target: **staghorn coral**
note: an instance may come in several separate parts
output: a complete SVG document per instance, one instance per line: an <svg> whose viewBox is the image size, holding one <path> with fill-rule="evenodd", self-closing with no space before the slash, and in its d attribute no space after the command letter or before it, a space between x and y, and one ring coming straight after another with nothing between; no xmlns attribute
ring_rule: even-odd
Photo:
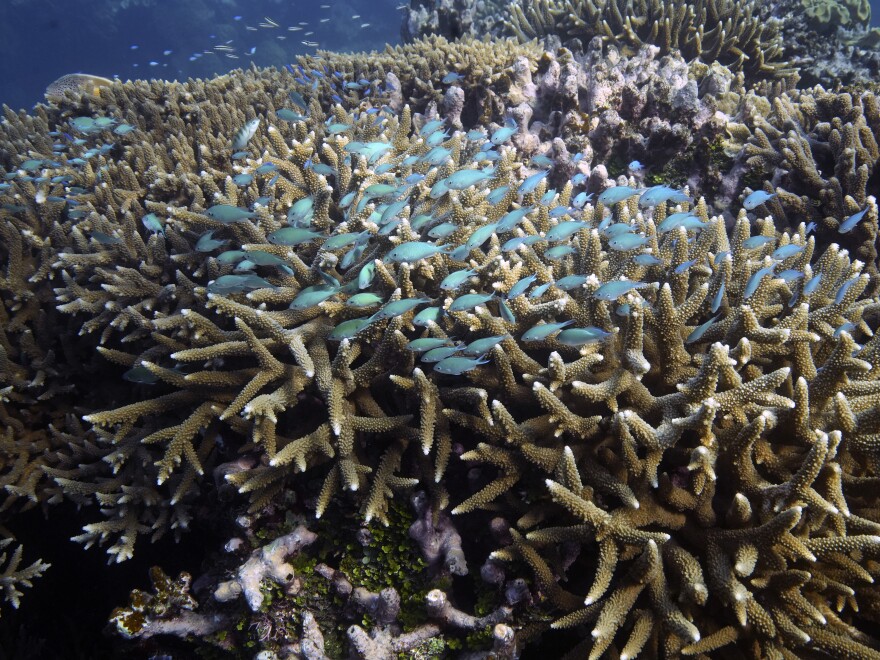
<svg viewBox="0 0 880 660"><path fill-rule="evenodd" d="M871 222L861 225L847 235L842 235L837 231L845 218L867 207L873 213L867 199L876 188L880 150L876 137L880 132L880 106L874 93L834 93L818 87L811 90L793 91L775 98L770 102L751 94L744 99L742 117L751 134L742 151L751 181L772 180L764 189L778 192L777 201L773 203L774 214L780 226L795 226L805 218L816 223L819 236L826 241L834 240L850 250L867 265L867 271L873 276L872 289L876 286L877 258L875 225Z"/></svg>
<svg viewBox="0 0 880 660"><path fill-rule="evenodd" d="M682 2L615 0L594 3L589 0L576 0L564 3L550 0L514 4L510 21L506 22L507 29L523 39L555 35L567 44L575 38L585 43L597 35L612 43L635 50L646 44L659 46L664 54L678 48L686 59L699 59L708 64L716 60L734 70L743 69L752 76L760 78L790 75L791 71L781 59L783 50L777 20L765 17L756 2L740 3L708 0L691 4Z"/></svg>
<svg viewBox="0 0 880 660"><path fill-rule="evenodd" d="M110 544L111 558L129 558L138 537L188 529L211 472L248 498L251 516L267 516L298 491L307 495L301 509L319 520L350 507L375 524L392 526L394 499L417 485L428 492L414 536L442 542L445 567L459 569L466 542L495 519L513 521L483 571L500 584L524 625L519 640L500 628L496 641L509 652L549 628L592 626L582 642L589 654L658 657L708 653L735 643L754 657L873 652L878 539L876 477L878 304L866 263L835 244L820 244L801 221L778 231L773 217L711 216L704 198L639 205L635 179L609 182L605 165L581 144L528 124L542 99L530 77L537 64L525 55L504 65L511 124L467 135L468 113L450 110L449 124L382 107L402 90L378 84L332 107L321 84L291 121L285 73L248 71L206 82L114 84L72 106L41 108L34 117L7 113L3 136L8 185L3 191L5 298L11 332L37 337L38 350L6 351L5 382L51 392L52 405L19 406L11 416L39 427L54 445L17 459L40 473L35 495L96 503L107 520L89 523L78 541ZM266 633L287 639L286 621L298 631L307 623L274 584L247 588L257 608L275 608ZM577 99L577 65L564 53L543 59L539 89ZM462 615L441 589L431 615L452 627L485 627L488 614ZM34 377L60 339L32 329L48 322L72 333L58 368ZM431 368L413 343L421 339L469 351ZM382 632L380 650L401 636L360 626L351 643L367 655ZM243 155L230 159L231 136L253 118L259 124ZM50 131L83 133L86 142L56 156ZM676 59L667 63L675 71L693 110L695 82ZM365 584L358 598L377 612L381 588ZM877 233L876 202L868 196L864 231ZM424 66L423 45L396 54ZM121 122L132 128L105 150L110 131ZM514 579L530 572L534 592L526 597ZM529 159L551 136L542 169ZM86 388L88 368L110 385ZM7 446L11 457L25 440L19 432ZM641 244L635 249L614 240L624 233ZM193 602L178 593L178 605L189 612ZM74 372L73 389L56 388Z"/></svg>
<svg viewBox="0 0 880 660"><path fill-rule="evenodd" d="M26 567L20 567L23 550L21 545L16 546L11 557L7 560L7 550L12 542L13 538L2 538L0 542L0 550L4 550L0 556L0 564L3 568L0 574L0 585L3 593L4 601L10 604L17 609L20 605L22 593L18 587L32 587L32 579L41 575L50 565L39 560Z"/></svg>

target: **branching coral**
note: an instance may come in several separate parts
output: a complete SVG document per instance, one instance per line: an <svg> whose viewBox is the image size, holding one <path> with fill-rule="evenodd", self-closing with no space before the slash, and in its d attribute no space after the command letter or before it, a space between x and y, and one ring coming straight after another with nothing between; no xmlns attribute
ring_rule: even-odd
<svg viewBox="0 0 880 660"><path fill-rule="evenodd" d="M664 54L678 48L687 59L698 58L707 63L717 60L734 70L743 69L758 77L771 77L791 74L781 59L783 49L776 22L763 16L756 2L738 3L721 0L707 0L694 3L635 0L610 0L594 3L589 0L573 0L569 2L542 0L538 2L515 4L507 27L522 39L555 35L565 42L575 38L585 42L596 36L635 50L645 44L658 45Z"/></svg>
<svg viewBox="0 0 880 660"><path fill-rule="evenodd" d="M880 106L876 94L831 93L818 88L810 91L792 92L774 99L771 105L759 97L751 96L745 99L743 117L753 133L742 151L751 177L767 177L775 183L765 187L779 193L773 208L778 220L793 227L804 218L814 221L821 238L836 241L849 249L867 265L867 270L875 279L870 286L875 287L877 273L876 224L870 221L860 225L843 237L838 231L846 218L866 208L869 215L877 212L867 199L876 186L880 148L876 137L880 132Z"/></svg>
<svg viewBox="0 0 880 660"><path fill-rule="evenodd" d="M785 657L785 653L870 655L876 648L865 623L876 620L880 517L871 487L877 479L878 313L873 252L857 254L811 235L802 217L777 228L771 215L718 217L691 191L639 188L635 178L611 181L591 146L560 129L562 112L576 115L586 74L566 50L539 58L533 46L431 40L357 65L355 58L307 60L291 73L244 71L208 82L116 84L31 117L8 114L3 134L8 175L3 206L6 332L33 338L36 349L6 341L2 374L10 400L31 388L59 401L54 415L36 398L9 416L3 482L10 494L98 503L105 520L88 524L77 541L106 544L117 561L132 556L137 537L187 529L210 473L236 488L256 516L304 490L309 514L321 518L352 505L366 521L390 526L392 501L417 485L427 492L411 530L427 560L466 580L468 539L455 525L478 529L493 518L500 545L483 566L493 586L530 572L534 594L512 579L495 613L463 614L442 590L429 593L426 626L479 630L525 613L530 601L555 618L552 628L591 627L582 644L590 656L671 657L709 653L736 644L752 657ZM698 123L714 136L725 121L702 106L693 73L674 57L658 64L650 47L638 55L646 80L627 62L612 63L592 78L590 111L627 107L634 122L651 114L633 100L680 112L682 134ZM218 591L222 602L244 593L253 612L292 574L287 556L313 538L303 527L254 552ZM177 584L156 573L157 598L142 597L114 619L133 635L169 596L184 623L196 621L186 578ZM849 123L810 129L870 160L869 113L852 106ZM411 647L405 633L356 626L348 638L362 656ZM390 626L398 613L389 587L362 586L352 601ZM460 91L438 98L431 79L461 53L473 55ZM867 163L847 183L870 209L858 231L877 235L876 203L866 193ZM825 183L828 217L839 224L852 209L841 184ZM593 127L604 156L620 138L609 119ZM518 643L506 625L494 629L499 654L514 655ZM498 101L467 112L482 78ZM807 138L775 135L793 162ZM42 436L24 445L27 416L37 414ZM255 133L231 154L231 136L248 124ZM37 329L49 323L72 332L64 342ZM83 136L59 151L51 137L73 132ZM529 124L536 108L558 123ZM128 127L111 146L102 143L120 123ZM110 385L85 387L90 370ZM619 96L605 95L615 81L627 80ZM552 627L534 617L528 635ZM768 137L765 158L780 166ZM346 88L334 100L331 77Z"/></svg>

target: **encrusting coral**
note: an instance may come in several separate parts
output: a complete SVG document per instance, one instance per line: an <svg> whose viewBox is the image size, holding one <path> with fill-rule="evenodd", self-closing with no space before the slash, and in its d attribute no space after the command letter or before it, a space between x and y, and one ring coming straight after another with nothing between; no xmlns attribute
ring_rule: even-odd
<svg viewBox="0 0 880 660"><path fill-rule="evenodd" d="M26 115L7 112L3 127L2 258L6 327L2 375L14 408L5 405L2 477L9 493L41 501L95 502L106 520L87 524L78 542L105 544L117 562L132 556L138 537L187 530L213 475L246 496L256 519L303 491L311 523L351 507L368 523L392 526L394 501L419 486L415 521L406 527L437 575L471 581L475 566L506 602L472 615L453 608L448 588L428 591L421 638L397 629L393 593L353 583L338 566L320 568L322 581L343 585L376 626L350 626L347 639L363 658L429 641L446 631L487 632L501 658L550 629L575 628L588 657L675 657L741 650L750 658L817 654L875 658L880 540L877 492L880 370L875 253L854 253L812 234L805 217L775 226L776 201L756 202L725 219L691 190L641 186L634 175L611 181L588 141L529 121L543 97L530 86L540 57L545 98L567 93L574 114L584 73L566 50L538 56L535 46L447 44L435 39L359 64L356 58L305 59L289 72L242 71L210 81L117 83ZM239 592L253 617L286 596L298 571L289 555L314 553L320 537L308 523L258 544L212 589L215 613L197 614L187 575L175 581L154 570L155 598L139 593L113 619L132 634L167 601L207 639L235 619ZM441 52L484 52L488 85L452 84L441 99L417 80L436 45ZM729 124L704 108L688 69L672 58L650 69L678 72L657 95L715 137ZM815 193L834 224L865 208L858 231L875 237L879 218L861 166L846 198L830 182ZM296 632L271 628L273 639L303 634L317 658L330 632L297 609ZM468 562L466 533L491 527L497 547ZM867 154L874 159L859 111L848 120ZM798 118L837 145L846 126L830 131ZM647 48L635 57L651 63L656 53Z"/></svg>

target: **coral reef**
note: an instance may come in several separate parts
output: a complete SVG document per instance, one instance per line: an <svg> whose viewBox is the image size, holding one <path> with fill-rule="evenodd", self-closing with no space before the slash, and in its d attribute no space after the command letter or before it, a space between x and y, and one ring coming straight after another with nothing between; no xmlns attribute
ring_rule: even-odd
<svg viewBox="0 0 880 660"><path fill-rule="evenodd" d="M538 38L564 45L576 52L597 36L631 54L646 45L658 46L664 55L678 49L687 60L697 58L708 65L717 61L734 70L744 69L753 78L787 77L794 71L783 61L783 44L779 33L780 21L770 16L769 8L755 2L737 3L724 0L709 0L693 3L659 0L610 0L605 2L541 0L537 2L520 2L501 9L491 2L454 4L413 2L404 21L404 39L432 33L455 37L466 34L479 35L490 29L497 35L515 35L523 42Z"/></svg>
<svg viewBox="0 0 880 660"><path fill-rule="evenodd" d="M866 207L870 192L877 190L880 160L880 147L876 138L880 133L880 105L874 93L830 93L818 87L808 91L793 91L769 101L752 94L744 100L742 116L745 125L730 124L733 135L750 134L742 152L750 184L757 188L757 182L767 181L763 188L779 194L772 204L777 227L793 227L805 220L814 222L821 242L834 241L847 248L864 263L872 278L870 293L875 292L878 283L876 233L873 223L861 224L843 236L839 230L844 219Z"/></svg>
<svg viewBox="0 0 880 660"><path fill-rule="evenodd" d="M528 644L556 634L590 657L673 657L741 652L748 657L877 656L878 472L877 201L872 195L879 119L875 95L791 90L783 80L746 92L741 64L760 77L780 75L772 26L764 34L750 8L678 13L692 59L708 48L731 65L688 63L645 38L630 19L632 53L596 36L577 57L567 47L545 54L532 42L427 39L371 56L320 54L281 71L252 69L207 81L118 83L65 96L29 115L6 110L0 138L0 255L4 321L0 358L4 523L24 508L70 500L88 511L79 543L106 546L112 562L132 558L140 539L181 534L207 517L230 533L225 556L196 581L152 570L153 594L138 590L112 617L119 631L134 639L166 635L284 657L389 657L395 653L513 658ZM729 12L733 35L750 32L739 57L725 39L694 27L705 13L720 21ZM47 567L39 562L20 572L20 549L2 577L7 596ZM717 155L741 144L743 156Z"/></svg>

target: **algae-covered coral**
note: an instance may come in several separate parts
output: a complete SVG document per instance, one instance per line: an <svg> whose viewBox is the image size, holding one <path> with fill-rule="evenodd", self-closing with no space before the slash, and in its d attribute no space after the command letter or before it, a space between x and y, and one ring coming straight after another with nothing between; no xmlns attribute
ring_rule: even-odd
<svg viewBox="0 0 880 660"><path fill-rule="evenodd" d="M5 515L13 526L18 508L71 500L88 512L79 543L107 546L112 561L131 559L144 538L183 534L197 517L214 517L233 532L222 567L194 583L153 570L154 596L138 590L113 618L127 636L187 635L230 651L238 640L283 657L339 657L343 644L359 658L421 652L452 656L464 646L485 656L514 657L529 645L562 638L590 657L874 655L880 518L876 511L878 392L876 252L852 253L830 238L852 222L860 239L876 235L879 215L868 184L877 158L870 134L877 99L866 91L840 127L827 128L819 110L842 97L764 87L779 115L759 123L751 114L758 92L718 84L720 75L646 47L631 56L594 42L594 73L566 49L544 53L534 43L432 39L368 58L321 54L280 71L244 70L211 81L113 83L94 96L73 91L31 115L6 111L2 134L3 385ZM792 162L809 172L809 151L792 151L798 135L821 135L831 147L816 155L858 164L815 187L752 185ZM709 150L733 138L751 141L742 156L717 159ZM690 187L643 182L676 163ZM818 203L819 233L791 207ZM743 111L737 124L716 109L725 103ZM723 209L712 208L709 189L730 196ZM610 162L638 150L646 165ZM424 556L407 577L400 568L414 552ZM745 186L767 190L740 203ZM409 518L399 510L417 489Z"/></svg>

